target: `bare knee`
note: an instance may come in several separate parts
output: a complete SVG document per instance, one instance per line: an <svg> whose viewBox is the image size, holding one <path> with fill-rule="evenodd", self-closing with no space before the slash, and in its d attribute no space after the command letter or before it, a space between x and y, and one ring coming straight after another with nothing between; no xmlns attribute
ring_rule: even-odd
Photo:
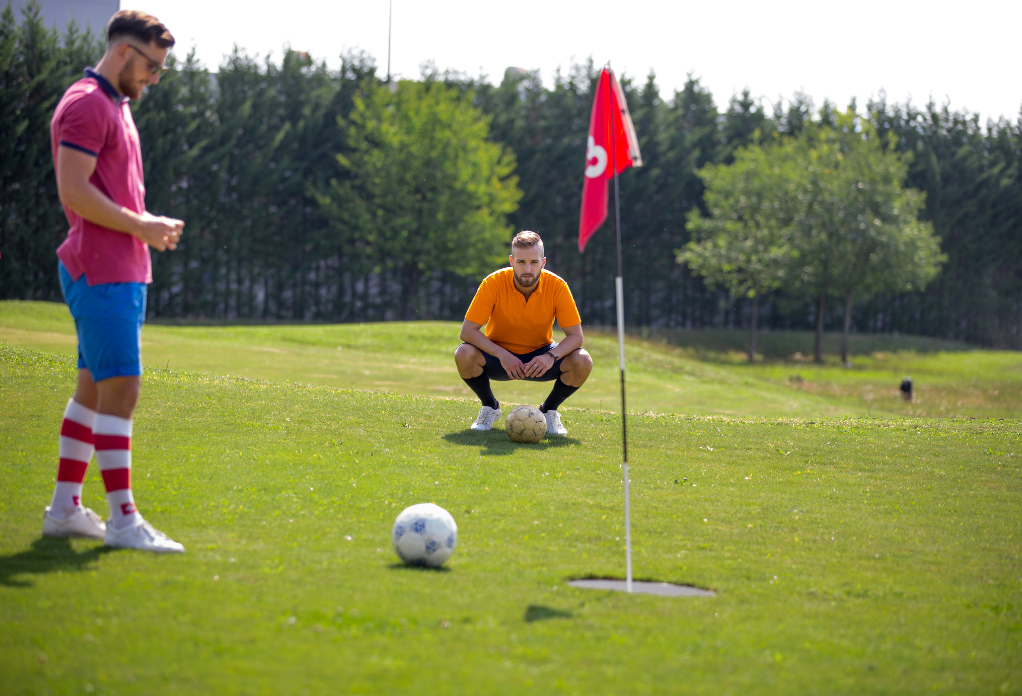
<svg viewBox="0 0 1022 696"><path fill-rule="evenodd" d="M471 344L463 343L455 350L455 360L460 376L464 379L469 379L481 375L485 364L485 360L481 351Z"/></svg>
<svg viewBox="0 0 1022 696"><path fill-rule="evenodd" d="M592 371L593 362L589 353L583 349L578 349L567 356L564 362L569 364L569 368L573 371L578 371L583 374L587 375Z"/></svg>
<svg viewBox="0 0 1022 696"><path fill-rule="evenodd" d="M482 357L482 353L479 349L472 345L467 343L461 343L455 351L455 359L458 364L480 364L483 362Z"/></svg>
<svg viewBox="0 0 1022 696"><path fill-rule="evenodd" d="M94 411L98 408L98 390L97 385L93 380L90 371L86 368L80 368L78 375L78 380L75 393L72 398L77 403Z"/></svg>
<svg viewBox="0 0 1022 696"><path fill-rule="evenodd" d="M136 376L125 376L123 377L112 377L96 383L98 394L97 412L105 414L114 415L124 418L131 418L139 400L141 385L141 378Z"/></svg>
<svg viewBox="0 0 1022 696"><path fill-rule="evenodd" d="M563 359L562 364L562 381L569 386L580 387L586 380L591 372L593 365L592 359L589 353L583 349L577 349Z"/></svg>
<svg viewBox="0 0 1022 696"><path fill-rule="evenodd" d="M584 370L585 374L588 375L591 371L593 366L593 362L590 354L585 349L580 349L577 351L580 368Z"/></svg>

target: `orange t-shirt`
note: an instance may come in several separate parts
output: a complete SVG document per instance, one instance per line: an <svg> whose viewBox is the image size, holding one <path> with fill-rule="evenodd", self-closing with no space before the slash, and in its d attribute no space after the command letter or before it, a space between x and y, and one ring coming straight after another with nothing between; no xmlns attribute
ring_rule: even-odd
<svg viewBox="0 0 1022 696"><path fill-rule="evenodd" d="M532 293L527 301L522 293L515 288L513 269L509 267L493 272L483 280L465 316L471 322L486 326L485 334L491 341L513 353L524 354L553 343L552 329L555 318L562 328L579 325L581 321L576 305L566 282L558 276L545 270L541 272L537 289Z"/></svg>

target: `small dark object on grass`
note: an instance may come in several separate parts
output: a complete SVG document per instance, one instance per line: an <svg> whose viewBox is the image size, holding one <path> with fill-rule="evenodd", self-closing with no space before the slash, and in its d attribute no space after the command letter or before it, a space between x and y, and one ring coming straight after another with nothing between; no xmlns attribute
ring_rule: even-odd
<svg viewBox="0 0 1022 696"><path fill-rule="evenodd" d="M912 395L913 385L911 377L906 377L901 381L900 389L903 400L910 402L912 401Z"/></svg>

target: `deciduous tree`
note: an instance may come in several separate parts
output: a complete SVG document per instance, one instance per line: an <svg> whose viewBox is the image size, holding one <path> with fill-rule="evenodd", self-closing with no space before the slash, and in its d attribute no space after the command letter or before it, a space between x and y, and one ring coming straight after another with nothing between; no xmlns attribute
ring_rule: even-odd
<svg viewBox="0 0 1022 696"><path fill-rule="evenodd" d="M794 292L811 292L817 302L814 360L822 363L822 339L827 295L836 295L844 300L845 319L841 362L848 362L847 346L853 299L884 290L920 291L936 274L944 259L930 224L917 218L925 199L919 191L903 188L907 168L896 153L884 147L873 126L850 109L842 114L824 107L828 112L820 121L834 125L813 124L797 136L795 148L800 165L790 183L798 193L799 205L794 216L791 238L793 255L789 289Z"/></svg>
<svg viewBox="0 0 1022 696"><path fill-rule="evenodd" d="M455 90L437 81L401 81L393 93L387 86L367 84L362 95L357 96L346 126L349 152L336 157L347 176L335 178L320 197L320 206L336 227L354 233L366 252L381 263L390 265L401 285L403 319L416 318L421 280L436 271L448 271L473 276L488 272L502 262L513 232L506 220L521 196L514 171L515 157L507 148L487 140L489 120Z"/></svg>
<svg viewBox="0 0 1022 696"><path fill-rule="evenodd" d="M678 263L685 263L693 273L703 277L711 287L723 287L735 297L746 297L752 300L748 360L754 362L759 299L783 286L790 270L791 242L798 203L790 184L798 175L798 163L793 140L779 139L764 147L753 145L738 149L731 164L708 165L697 172L705 185L704 200L706 215L696 208L689 213L687 222L694 239L677 256Z"/></svg>

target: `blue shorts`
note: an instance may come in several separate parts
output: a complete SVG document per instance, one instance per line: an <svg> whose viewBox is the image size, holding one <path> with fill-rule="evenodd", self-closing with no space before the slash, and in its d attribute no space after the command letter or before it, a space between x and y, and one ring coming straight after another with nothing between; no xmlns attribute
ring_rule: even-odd
<svg viewBox="0 0 1022 696"><path fill-rule="evenodd" d="M113 377L142 375L141 350L141 333L146 311L147 287L144 283L116 283L88 286L85 275L74 281L63 264L59 262L59 273L62 291L75 323L78 339L78 369L89 369L93 380L97 382Z"/></svg>
<svg viewBox="0 0 1022 696"><path fill-rule="evenodd" d="M485 363L484 372L491 380L500 381L510 381L511 379L501 364L498 358L487 353L483 352ZM540 377L526 377L524 381L555 381L561 374L561 368L562 358L556 360L550 369ZM522 363L526 364L539 355L546 354L559 344L553 343L536 350L523 354L511 353L520 359Z"/></svg>

